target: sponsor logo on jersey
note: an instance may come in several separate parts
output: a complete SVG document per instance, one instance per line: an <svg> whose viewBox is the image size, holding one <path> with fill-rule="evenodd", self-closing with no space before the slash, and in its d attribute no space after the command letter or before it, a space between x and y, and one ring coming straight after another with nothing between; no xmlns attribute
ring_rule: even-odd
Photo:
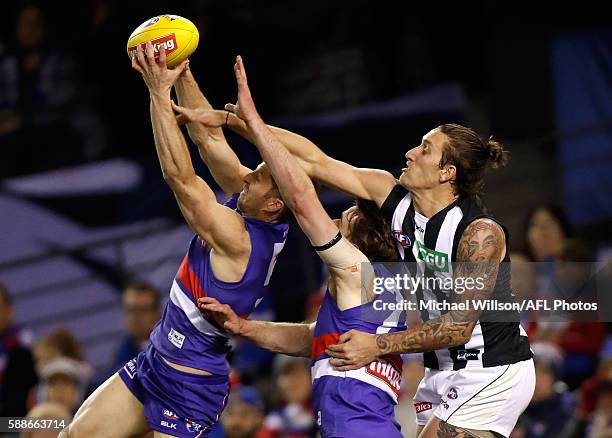
<svg viewBox="0 0 612 438"><path fill-rule="evenodd" d="M425 402L416 402L418 403L414 403L415 409L417 414L425 411L430 410L434 407L433 406L431 403Z"/></svg>
<svg viewBox="0 0 612 438"><path fill-rule="evenodd" d="M412 245L411 239L406 235L401 232L401 230L395 230L394 229L393 234L395 238L403 248L410 248Z"/></svg>
<svg viewBox="0 0 612 438"><path fill-rule="evenodd" d="M382 381L398 396L401 383L401 371L397 370L392 364L383 359L378 360L370 363L365 369L367 373Z"/></svg>
<svg viewBox="0 0 612 438"><path fill-rule="evenodd" d="M185 335L184 335L172 328L168 334L168 340L175 346L180 349L181 349L185 339Z"/></svg>
<svg viewBox="0 0 612 438"><path fill-rule="evenodd" d="M175 423L171 423L167 421L163 420L160 423L160 425L170 429L175 430L177 429L177 424Z"/></svg>
<svg viewBox="0 0 612 438"><path fill-rule="evenodd" d="M418 251L418 258L424 261L427 268L433 271L444 272L449 272L449 261L448 254L441 252L436 251L426 247L425 245L417 241Z"/></svg>
<svg viewBox="0 0 612 438"><path fill-rule="evenodd" d="M160 47L163 47L167 56L174 52L177 48L176 38L174 33L150 40L151 44L152 44L156 59L158 56ZM128 47L128 51L131 58L136 55L138 45ZM144 42L139 44L140 47L145 48L147 42Z"/></svg>
<svg viewBox="0 0 612 438"><path fill-rule="evenodd" d="M447 398L452 399L450 400L455 400L458 398L458 394L456 389L453 387L452 386L449 390L449 391L447 394Z"/></svg>
<svg viewBox="0 0 612 438"><path fill-rule="evenodd" d="M180 418L173 412L167 409L164 409L163 411L163 415L167 418L173 420Z"/></svg>
<svg viewBox="0 0 612 438"><path fill-rule="evenodd" d="M478 360L478 357L480 353L480 351L476 349L470 349L466 350L458 350L457 353L457 359L460 360Z"/></svg>

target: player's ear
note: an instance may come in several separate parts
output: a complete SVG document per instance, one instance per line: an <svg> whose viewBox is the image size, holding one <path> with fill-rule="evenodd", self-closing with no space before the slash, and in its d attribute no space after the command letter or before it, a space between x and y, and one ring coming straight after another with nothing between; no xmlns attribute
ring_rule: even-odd
<svg viewBox="0 0 612 438"><path fill-rule="evenodd" d="M457 170L455 166L447 164L441 169L440 170L440 174L439 179L440 183L444 183L455 180L456 178L456 174Z"/></svg>
<svg viewBox="0 0 612 438"><path fill-rule="evenodd" d="M281 211L284 207L284 201L280 198L275 197L271 197L267 199L266 204L264 209L266 212L273 213L277 213Z"/></svg>

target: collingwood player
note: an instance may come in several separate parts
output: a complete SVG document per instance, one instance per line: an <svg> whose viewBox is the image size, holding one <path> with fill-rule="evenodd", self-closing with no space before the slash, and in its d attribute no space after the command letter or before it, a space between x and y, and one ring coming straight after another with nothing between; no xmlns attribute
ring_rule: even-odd
<svg viewBox="0 0 612 438"><path fill-rule="evenodd" d="M446 123L433 129L423 137L421 144L406 153L406 166L398 180L386 171L355 167L329 157L306 138L280 129L273 129L274 134L297 159L311 178L355 197L374 201L390 222L401 258L417 266L419 275L463 278L465 283L475 285L484 280L484 287L467 287L462 292L421 289L416 291L416 297L422 303L432 300L461 303L488 300L512 302L506 229L487 213L478 196L486 169L505 165L506 153L497 141L481 139L471 128ZM464 309L439 312L434 310L421 312L422 323L410 325L408 330L390 334L370 334L352 330L344 334L337 345L329 345L326 352L335 358L330 362L339 372L360 368L377 358L390 353L422 353L426 372L415 397L420 436L424 438L453 436L478 437L509 436L519 416L530 402L535 387L535 374L531 352L526 334L519 324L518 311L481 311L471 304ZM241 120L230 115L227 126L248 139L249 134Z"/></svg>
<svg viewBox="0 0 612 438"><path fill-rule="evenodd" d="M479 311L474 301L494 299L504 302L512 302L506 229L488 214L476 195L481 186L485 169L505 164L505 153L500 144L491 139L485 142L471 129L457 125L441 125L424 136L421 144L406 153L407 162L397 185L381 177L376 184L385 186L389 192L383 202L378 198L383 215L390 219L402 259L413 263L419 276L474 280L462 293L422 288L415 292L420 303L433 300L465 304L445 313L420 305L423 322L399 333L373 335L352 331L345 333L338 344L328 347L328 353L336 358L332 363L340 370L348 370L388 353L422 353L426 372L414 398L421 437L480 437L509 436L519 416L527 406L534 392L535 378L532 355L526 335L518 323L518 312L510 310ZM366 188L374 184L364 179Z"/></svg>

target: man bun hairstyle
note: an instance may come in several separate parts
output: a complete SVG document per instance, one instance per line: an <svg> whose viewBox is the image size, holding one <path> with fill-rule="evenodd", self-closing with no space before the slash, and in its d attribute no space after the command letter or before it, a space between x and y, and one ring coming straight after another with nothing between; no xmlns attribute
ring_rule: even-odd
<svg viewBox="0 0 612 438"><path fill-rule="evenodd" d="M437 128L447 136L448 140L444 147L439 167L443 168L447 164L454 165L457 169L455 178L451 183L456 194L463 196L479 193L482 189L484 174L488 168L496 168L506 165L508 158L508 151L504 150L502 145L491 136L487 141L483 140L475 131L470 128L455 124L443 124Z"/></svg>

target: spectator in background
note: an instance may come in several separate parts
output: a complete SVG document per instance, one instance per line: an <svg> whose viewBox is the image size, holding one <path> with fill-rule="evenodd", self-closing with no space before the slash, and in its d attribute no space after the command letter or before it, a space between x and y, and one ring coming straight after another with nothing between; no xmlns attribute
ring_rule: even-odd
<svg viewBox="0 0 612 438"><path fill-rule="evenodd" d="M528 327L528 332L532 340L555 342L564 352L564 358L561 376L571 389L577 388L583 380L593 375L596 369L600 350L606 338L606 332L604 324L597 321L597 315L592 312L567 312L556 316L555 321L531 321ZM551 266L549 283L545 290L546 296L550 299L563 299L567 302L596 302L596 288L592 253L588 245L582 240L574 238L564 240L561 252L556 256L556 260ZM559 319L559 316L565 318L565 321Z"/></svg>
<svg viewBox="0 0 612 438"><path fill-rule="evenodd" d="M40 382L38 386L31 391L27 406L31 408L38 404L49 401L58 401L54 398L51 400L47 399L47 395L49 387L50 370L56 369L59 364L69 362L75 368L79 368L79 372L83 375L82 379L89 381L92 374L92 367L85 361L80 344L74 335L68 329L58 328L39 338L34 345L34 354L36 369ZM66 383L66 379L59 378L52 381L51 393L55 394L54 390L57 388L57 392L60 393L59 397L63 400L71 396L61 394L69 393L69 383ZM78 396L85 395L87 389L81 389L79 385ZM66 407L71 409L68 402L66 402Z"/></svg>
<svg viewBox="0 0 612 438"><path fill-rule="evenodd" d="M533 263L529 260L528 256L520 252L513 252L510 254L511 262L511 287L517 303L522 303L523 301L537 298L537 275L536 268ZM530 312L525 310L520 315L521 323L525 328L530 320Z"/></svg>
<svg viewBox="0 0 612 438"><path fill-rule="evenodd" d="M97 156L105 147L105 130L99 119L85 103L78 82L75 60L66 51L52 44L45 11L40 3L30 2L17 12L14 51L0 58L0 140L5 147L3 159L0 163L0 173L3 177L24 173L28 173L75 163L80 160ZM56 146L50 149L49 145L61 145L61 149Z"/></svg>
<svg viewBox="0 0 612 438"><path fill-rule="evenodd" d="M44 366L41 371L41 382L38 388L37 399L38 403L56 403L68 409L73 415L84 400L86 392L91 376L91 369L85 362L65 357L61 357L51 361Z"/></svg>
<svg viewBox="0 0 612 438"><path fill-rule="evenodd" d="M55 403L44 403L39 405L38 405L28 412L27 419L38 420L54 420L55 424L67 426L70 422L71 418L70 412L63 405ZM60 430L32 430L23 432L20 434L20 438L54 438L58 436Z"/></svg>
<svg viewBox="0 0 612 438"><path fill-rule="evenodd" d="M539 438L558 437L564 429L567 422L571 417L575 404L574 398L564 383L559 380L563 364L562 353L558 347L551 343L534 343L532 347L536 372L536 384L534 394L531 402L519 419L516 429L512 436L528 438Z"/></svg>
<svg viewBox="0 0 612 438"><path fill-rule="evenodd" d="M251 387L245 386L241 386L231 392L225 409L222 414L221 419L225 438L261 438L260 432L262 428L264 416L264 404L257 390Z"/></svg>
<svg viewBox="0 0 612 438"><path fill-rule="evenodd" d="M551 261L557 258L562 253L564 245L565 239L571 237L572 232L563 210L559 206L553 205L549 205L536 208L529 213L525 222L524 234L526 250L530 257L534 261Z"/></svg>
<svg viewBox="0 0 612 438"><path fill-rule="evenodd" d="M278 355L278 359L282 361L279 368L277 382L284 404L281 408L273 411L265 418L263 430L259 433L258 438L306 438L315 436L316 427L311 408L311 393L312 389L310 365L308 360L300 358L290 358Z"/></svg>
<svg viewBox="0 0 612 438"><path fill-rule="evenodd" d="M602 382L599 389L599 395L596 409L593 416L591 434L591 438L612 438L612 382Z"/></svg>
<svg viewBox="0 0 612 438"><path fill-rule="evenodd" d="M608 438L612 437L612 431L610 427L612 424L612 357L605 356L602 360L595 375L581 384L580 391L580 400L577 408L566 428L559 436L561 438L581 438L588 436L591 438Z"/></svg>
<svg viewBox="0 0 612 438"><path fill-rule="evenodd" d="M30 350L31 336L27 331L22 330L13 323L14 311L11 299L5 287L0 284L0 417L20 417L25 415L27 411L27 400L30 390L36 385L37 379L35 371L33 358Z"/></svg>
<svg viewBox="0 0 612 438"><path fill-rule="evenodd" d="M149 340L149 335L161 317L161 308L160 295L152 285L144 282L136 282L128 285L124 290L122 297L122 301L126 333L123 337L111 365L111 372L113 373L135 357L146 348Z"/></svg>
<svg viewBox="0 0 612 438"><path fill-rule="evenodd" d="M84 362L84 357L79 343L75 336L67 329L58 328L39 338L34 345L34 355L37 373L40 375L44 367L53 360L64 357Z"/></svg>

